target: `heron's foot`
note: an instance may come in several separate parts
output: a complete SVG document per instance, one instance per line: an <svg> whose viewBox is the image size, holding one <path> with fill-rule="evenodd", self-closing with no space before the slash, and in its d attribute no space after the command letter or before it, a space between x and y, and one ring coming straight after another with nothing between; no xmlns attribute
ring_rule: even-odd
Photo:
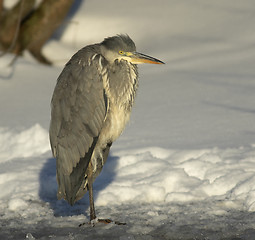
<svg viewBox="0 0 255 240"><path fill-rule="evenodd" d="M87 224L93 226L93 227L98 223L110 224L111 223L118 225L126 225L126 223L121 222L117 221L113 221L110 219L99 219L97 218L90 221L91 222L87 222L80 224L79 223L79 227L83 226Z"/></svg>
<svg viewBox="0 0 255 240"><path fill-rule="evenodd" d="M126 223L124 223L117 221L113 221L110 219L98 219L98 222L106 224L112 223L118 225L126 225Z"/></svg>

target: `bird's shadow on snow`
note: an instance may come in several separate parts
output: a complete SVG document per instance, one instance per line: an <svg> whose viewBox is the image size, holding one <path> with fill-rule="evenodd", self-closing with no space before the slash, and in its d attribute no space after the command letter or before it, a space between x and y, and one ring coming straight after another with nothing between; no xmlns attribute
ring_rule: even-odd
<svg viewBox="0 0 255 240"><path fill-rule="evenodd" d="M64 199L58 200L57 197L57 192L56 169L56 160L53 158L49 158L44 165L40 172L39 179L40 186L39 189L39 196L42 201L49 204L49 206L53 211L55 216L68 216L79 215L84 214L88 219L89 207L89 200L88 193L85 194L83 198L75 203L74 206L70 206ZM103 169L100 175L98 176L93 185L94 199L96 201L99 192L105 188L114 180L116 173L115 169L116 163L119 158L115 156L112 156L109 154L106 164Z"/></svg>

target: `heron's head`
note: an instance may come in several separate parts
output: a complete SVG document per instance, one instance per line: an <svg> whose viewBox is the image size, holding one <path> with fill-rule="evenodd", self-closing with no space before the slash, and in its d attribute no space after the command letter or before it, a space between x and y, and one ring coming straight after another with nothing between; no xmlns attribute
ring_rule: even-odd
<svg viewBox="0 0 255 240"><path fill-rule="evenodd" d="M116 60L125 60L133 64L149 63L152 64L163 64L165 63L157 59L141 53L136 52L136 48L135 44L132 40L128 35L118 35L116 36L107 38L101 43L103 55L109 62L113 62Z"/></svg>

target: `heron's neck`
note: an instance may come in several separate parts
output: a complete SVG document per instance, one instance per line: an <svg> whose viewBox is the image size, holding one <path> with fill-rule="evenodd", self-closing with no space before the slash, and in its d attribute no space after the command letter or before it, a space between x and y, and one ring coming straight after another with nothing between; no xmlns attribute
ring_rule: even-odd
<svg viewBox="0 0 255 240"><path fill-rule="evenodd" d="M117 62L109 69L108 70L105 78L103 79L106 92L107 95L110 101L117 105L121 108L126 108L124 109L130 110L134 102L134 100L138 86L138 73L137 66L125 61L122 62Z"/></svg>

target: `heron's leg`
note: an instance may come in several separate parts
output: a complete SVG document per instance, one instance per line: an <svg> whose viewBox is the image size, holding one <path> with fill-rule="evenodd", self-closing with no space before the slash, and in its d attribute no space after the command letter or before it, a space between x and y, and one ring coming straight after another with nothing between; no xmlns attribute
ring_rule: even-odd
<svg viewBox="0 0 255 240"><path fill-rule="evenodd" d="M89 193L90 209L90 221L94 220L95 219L96 219L95 209L94 205L93 190L93 171L91 162L90 161L88 168L88 187Z"/></svg>
<svg viewBox="0 0 255 240"><path fill-rule="evenodd" d="M94 204L93 193L93 169L91 161L88 166L87 172L88 176L88 184L87 184L89 192L90 210L90 225L91 223L94 227L95 222L94 224L93 220L97 218L96 217ZM119 222L117 221L113 221L109 219L97 219L97 222L104 223L106 224L113 223L117 225L126 225L126 223ZM86 224L87 223L83 223L78 226L80 227Z"/></svg>

